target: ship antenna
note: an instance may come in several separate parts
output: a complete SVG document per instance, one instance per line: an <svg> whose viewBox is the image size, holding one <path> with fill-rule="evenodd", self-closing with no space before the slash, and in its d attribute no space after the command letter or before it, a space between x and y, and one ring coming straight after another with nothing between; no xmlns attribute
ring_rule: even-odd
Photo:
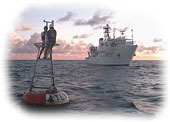
<svg viewBox="0 0 170 122"><path fill-rule="evenodd" d="M115 32L116 28L113 28L113 38L115 38Z"/></svg>
<svg viewBox="0 0 170 122"><path fill-rule="evenodd" d="M123 38L125 30L120 30L121 35Z"/></svg>
<svg viewBox="0 0 170 122"><path fill-rule="evenodd" d="M131 33L132 39L132 45L133 43L133 29L131 29Z"/></svg>

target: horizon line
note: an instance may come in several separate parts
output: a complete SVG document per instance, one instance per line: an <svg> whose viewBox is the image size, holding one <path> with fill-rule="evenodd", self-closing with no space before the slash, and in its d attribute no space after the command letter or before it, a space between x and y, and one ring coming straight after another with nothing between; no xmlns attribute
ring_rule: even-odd
<svg viewBox="0 0 170 122"><path fill-rule="evenodd" d="M135 60L131 60L134 61L166 61L166 59L133 59ZM61 61L86 61L82 59L53 59L53 61L58 61L56 60ZM17 60L15 61L20 60L22 61L23 60L23 61L28 60L36 60L38 59L7 59L7 61L10 61Z"/></svg>

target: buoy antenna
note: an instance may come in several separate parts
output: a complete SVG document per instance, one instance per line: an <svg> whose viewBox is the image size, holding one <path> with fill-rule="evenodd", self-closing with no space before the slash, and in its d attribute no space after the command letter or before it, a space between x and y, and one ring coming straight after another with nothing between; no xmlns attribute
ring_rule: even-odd
<svg viewBox="0 0 170 122"><path fill-rule="evenodd" d="M54 28L54 20L50 21L43 20L44 23L45 21L47 27L50 22L53 26Z"/></svg>

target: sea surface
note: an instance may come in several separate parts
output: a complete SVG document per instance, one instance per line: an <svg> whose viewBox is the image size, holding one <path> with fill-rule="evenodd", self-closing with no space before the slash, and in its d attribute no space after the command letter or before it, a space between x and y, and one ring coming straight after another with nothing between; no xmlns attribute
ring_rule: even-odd
<svg viewBox="0 0 170 122"><path fill-rule="evenodd" d="M54 70L55 76L55 83L58 88L64 91L69 95L70 101L68 104L62 106L44 107L29 106L29 107L22 102L22 98L23 94L30 84L33 74L35 64L35 60L17 60L13 61L9 61L8 71L9 75L10 92L12 100L19 106L22 106L27 109L39 110L43 111L62 112L75 113L73 112L84 113L100 113L124 115L153 115L158 114L163 104L164 98L164 61L132 61L131 66L108 66L90 65L85 63L85 61L53 61ZM48 66L49 62L47 61L39 64L37 72L41 73L48 74L49 70ZM47 86L51 83L48 78L40 78L36 80L35 85Z"/></svg>

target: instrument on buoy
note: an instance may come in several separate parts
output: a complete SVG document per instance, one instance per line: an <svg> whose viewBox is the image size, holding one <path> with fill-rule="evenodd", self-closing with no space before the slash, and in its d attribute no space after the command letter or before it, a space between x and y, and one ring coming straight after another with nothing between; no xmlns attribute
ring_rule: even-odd
<svg viewBox="0 0 170 122"><path fill-rule="evenodd" d="M41 49L46 47L46 45L45 45L40 42L38 43L34 43L34 44L38 50L37 55L36 63L35 64L33 76L30 86L26 91L23 96L23 100L26 104L43 105L55 105L64 104L69 102L69 98L67 94L63 91L60 90L56 88L54 80L53 62L52 57L52 51L51 49L49 50L50 56L48 59L40 59L40 51ZM45 74L41 74L41 75L36 72L38 67L38 64L45 60L49 60L50 62L50 75ZM34 83L36 82L35 78L38 77L43 77L51 79L51 82L49 87L35 86ZM53 19L51 22L49 21L45 21L44 19L44 21L46 24L47 27L49 23L51 23L54 27L54 23ZM59 44L55 44L54 46L59 46Z"/></svg>

